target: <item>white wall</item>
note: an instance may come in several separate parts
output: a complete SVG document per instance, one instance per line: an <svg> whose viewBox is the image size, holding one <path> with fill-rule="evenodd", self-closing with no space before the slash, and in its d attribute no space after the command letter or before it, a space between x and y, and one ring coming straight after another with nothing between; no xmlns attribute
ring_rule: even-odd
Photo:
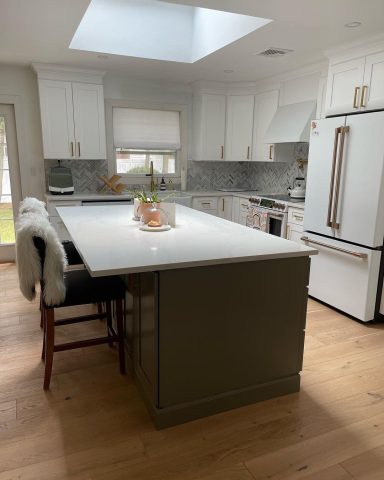
<svg viewBox="0 0 384 480"><path fill-rule="evenodd" d="M16 118L19 152L20 171L23 196L34 196L42 198L45 189L44 182L44 165L42 149L42 144L41 125L38 98L37 82L35 73L28 67L0 65L0 102L8 97L17 97L18 104L20 107L18 116L18 111L15 112Z"/></svg>

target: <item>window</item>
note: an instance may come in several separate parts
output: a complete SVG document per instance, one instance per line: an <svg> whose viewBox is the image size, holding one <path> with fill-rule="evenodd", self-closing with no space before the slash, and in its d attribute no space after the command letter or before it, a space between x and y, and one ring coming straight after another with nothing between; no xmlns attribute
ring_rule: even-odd
<svg viewBox="0 0 384 480"><path fill-rule="evenodd" d="M140 176L150 173L150 162L153 162L154 174L166 176L180 176L179 153L181 147L180 134L180 112L174 111L114 107L113 112L113 131L116 173L121 175Z"/></svg>

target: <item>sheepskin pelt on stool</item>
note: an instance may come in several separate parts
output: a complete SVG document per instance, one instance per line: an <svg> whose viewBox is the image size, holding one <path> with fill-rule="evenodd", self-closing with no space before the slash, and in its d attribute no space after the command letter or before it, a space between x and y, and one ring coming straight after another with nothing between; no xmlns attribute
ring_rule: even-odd
<svg viewBox="0 0 384 480"><path fill-rule="evenodd" d="M44 282L44 301L48 306L59 304L65 300L66 290L63 271L67 263L66 254L56 232L48 220L48 218L40 213L29 211L29 213L20 214L16 222L16 258L21 292L30 301L34 299L36 294L35 287L42 279ZM43 268L42 267L39 254L33 242L33 237L40 237L45 243L45 258Z"/></svg>
<svg viewBox="0 0 384 480"><path fill-rule="evenodd" d="M30 213L39 213L46 217L48 217L48 213L45 207L45 203L33 197L27 197L20 203L19 210L19 215L22 215Z"/></svg>

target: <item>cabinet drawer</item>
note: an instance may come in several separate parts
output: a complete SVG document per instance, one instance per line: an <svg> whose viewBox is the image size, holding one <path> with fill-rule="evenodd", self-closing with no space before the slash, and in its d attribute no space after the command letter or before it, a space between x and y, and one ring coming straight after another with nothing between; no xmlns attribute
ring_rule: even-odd
<svg viewBox="0 0 384 480"><path fill-rule="evenodd" d="M54 217L59 215L56 209L57 207L76 206L81 206L81 202L79 201L59 201L55 202L48 202L47 207L48 212L50 217Z"/></svg>
<svg viewBox="0 0 384 480"><path fill-rule="evenodd" d="M59 217L50 217L50 222L55 229L58 235L60 240L62 241L71 239L70 235L64 224Z"/></svg>
<svg viewBox="0 0 384 480"><path fill-rule="evenodd" d="M291 223L299 225L303 225L304 219L304 209L293 208L289 208L288 211L288 223Z"/></svg>
<svg viewBox="0 0 384 480"><path fill-rule="evenodd" d="M216 197L198 197L193 199L193 208L203 211L213 211L217 212L218 202L218 198ZM213 212L208 212L211 213Z"/></svg>

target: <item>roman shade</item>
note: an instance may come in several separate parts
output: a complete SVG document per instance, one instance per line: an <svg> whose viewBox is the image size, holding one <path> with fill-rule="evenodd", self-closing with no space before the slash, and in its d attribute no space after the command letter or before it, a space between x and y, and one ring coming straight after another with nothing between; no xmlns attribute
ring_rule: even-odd
<svg viewBox="0 0 384 480"><path fill-rule="evenodd" d="M176 150L180 148L180 113L177 111L153 110L147 109L123 108L113 108L113 124L114 144L115 148L144 149L169 150Z"/></svg>

